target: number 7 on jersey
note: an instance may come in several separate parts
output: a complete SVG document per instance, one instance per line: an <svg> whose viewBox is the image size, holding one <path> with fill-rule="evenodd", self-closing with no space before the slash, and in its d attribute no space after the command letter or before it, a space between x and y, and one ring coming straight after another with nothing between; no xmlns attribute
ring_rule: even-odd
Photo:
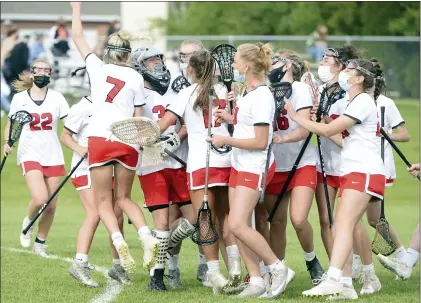
<svg viewBox="0 0 421 303"><path fill-rule="evenodd" d="M106 102L111 103L112 103L114 99L116 96L124 86L125 84L125 82L121 80L108 76L106 80L106 82L115 85L107 95Z"/></svg>

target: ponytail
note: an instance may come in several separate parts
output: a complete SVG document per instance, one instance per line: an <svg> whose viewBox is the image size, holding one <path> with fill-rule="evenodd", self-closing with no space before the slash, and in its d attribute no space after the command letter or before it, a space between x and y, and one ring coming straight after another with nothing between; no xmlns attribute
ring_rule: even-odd
<svg viewBox="0 0 421 303"><path fill-rule="evenodd" d="M213 79L215 72L215 63L212 57L210 52L206 50L201 50L193 53L189 60L189 64L195 71L195 80L198 85L195 90L197 90L197 98L193 106L194 110L200 109L205 110L208 108L209 98L209 92L213 85Z"/></svg>
<svg viewBox="0 0 421 303"><path fill-rule="evenodd" d="M382 92L386 89L386 83L383 72L382 68L379 61L375 58L374 57L371 61L373 65L374 71L374 73L376 77L374 83L375 83L374 94L374 99L377 100L377 99Z"/></svg>
<svg viewBox="0 0 421 303"><path fill-rule="evenodd" d="M33 85L33 77L31 73L27 71L25 71L18 75L19 79L14 80L12 83L13 88L18 92L23 92L21 91L29 90Z"/></svg>

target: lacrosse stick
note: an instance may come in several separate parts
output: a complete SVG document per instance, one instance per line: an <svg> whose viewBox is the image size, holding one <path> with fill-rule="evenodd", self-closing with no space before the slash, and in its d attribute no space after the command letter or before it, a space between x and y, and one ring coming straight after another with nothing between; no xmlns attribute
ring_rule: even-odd
<svg viewBox="0 0 421 303"><path fill-rule="evenodd" d="M282 189L272 210L268 218L268 222L271 222L282 199L286 193L289 185L298 166L312 137L313 133L310 133L304 143L289 174L285 183ZM333 102L333 100L337 100L338 99L337 92L336 90L332 90L330 94L328 88L325 88L328 90L326 94L327 94L327 97L328 101L326 102ZM310 87L312 91L313 98L318 96L317 95L317 91L313 86L313 89L310 85ZM328 213L330 210L330 206L329 204Z"/></svg>
<svg viewBox="0 0 421 303"><path fill-rule="evenodd" d="M227 44L220 44L214 48L211 52L212 57L217 63L219 67L221 75L222 80L224 84L227 88L228 94L231 90L231 85L233 81L234 75L232 65L234 61L234 56L237 51L234 46ZM228 123L228 129L230 134L234 133L233 132L233 125ZM230 114L234 113L233 112L233 102L231 101L229 102L230 108Z"/></svg>
<svg viewBox="0 0 421 303"><path fill-rule="evenodd" d="M384 197L381 201L381 212L380 217L376 224L376 232L373 240L371 245L373 253L377 254L381 254L385 256L389 256L396 250L396 246L393 242L390 236L389 228L389 224L385 217L384 206ZM381 158L384 163L384 149L385 139L383 136L381 139ZM379 109L381 109L381 126L383 129L384 125L385 107L383 106Z"/></svg>
<svg viewBox="0 0 421 303"><path fill-rule="evenodd" d="M7 144L11 147L18 141L22 132L24 125L32 121L34 119L33 118L29 112L21 110L23 111L18 111L15 113L9 118L10 120L9 136ZM4 156L0 166L0 174L5 164L8 154L4 155Z"/></svg>
<svg viewBox="0 0 421 303"><path fill-rule="evenodd" d="M213 224L211 215L211 211L208 202L208 193L209 171L210 154L211 146L210 142L207 143L206 162L205 182L204 193L204 197L202 205L198 212L198 216L196 224L196 228L191 237L192 241L196 244L202 246L207 246L212 244L218 241L219 237L218 233L215 230ZM214 91L211 87L209 98L208 119L208 136L211 137L212 113L213 99Z"/></svg>
<svg viewBox="0 0 421 303"><path fill-rule="evenodd" d="M292 93L292 86L290 82L280 82L271 85L271 90L274 97L275 103L275 110L274 119L275 126L277 122L277 118L281 113L284 109L285 105L284 97L289 98ZM267 154L263 183L262 190L259 201L260 204L264 202L265 191L267 184L267 179L270 161L270 158L273 145L273 140L269 146Z"/></svg>
<svg viewBox="0 0 421 303"><path fill-rule="evenodd" d="M181 75L174 79L174 80L171 86L172 90L176 93L178 94L181 90L185 88L190 86L191 85L186 78L182 75Z"/></svg>
<svg viewBox="0 0 421 303"><path fill-rule="evenodd" d="M29 230L40 216L41 216L44 211L53 200L68 180L73 174L80 165L85 159L87 157L82 157L80 160L61 183L55 191L39 210L37 214L33 217L31 221L27 226L22 232L25 236Z"/></svg>
<svg viewBox="0 0 421 303"><path fill-rule="evenodd" d="M380 132L384 138L392 147L395 151L400 157L403 161L408 167L408 168L412 166L411 164L397 146L391 139L387 133L385 132L383 128L380 128ZM419 176L418 174L417 179L420 180L420 175Z"/></svg>

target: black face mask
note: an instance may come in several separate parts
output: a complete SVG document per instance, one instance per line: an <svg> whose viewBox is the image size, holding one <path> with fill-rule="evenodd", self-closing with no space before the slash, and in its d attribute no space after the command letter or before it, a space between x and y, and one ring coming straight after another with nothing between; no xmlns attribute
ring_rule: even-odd
<svg viewBox="0 0 421 303"><path fill-rule="evenodd" d="M50 76L34 76L34 83L37 87L42 88L46 86L50 83Z"/></svg>
<svg viewBox="0 0 421 303"><path fill-rule="evenodd" d="M277 68L273 70L272 70L268 76L269 81L272 83L279 83L285 75L286 71L283 71L283 67L285 66L282 66Z"/></svg>

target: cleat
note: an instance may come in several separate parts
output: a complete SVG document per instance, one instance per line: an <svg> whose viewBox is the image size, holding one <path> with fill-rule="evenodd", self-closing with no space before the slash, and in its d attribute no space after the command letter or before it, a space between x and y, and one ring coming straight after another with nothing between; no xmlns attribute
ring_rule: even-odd
<svg viewBox="0 0 421 303"><path fill-rule="evenodd" d="M108 276L112 279L115 280L120 283L125 284L129 284L132 282L128 275L128 274L122 266L121 264L113 264L113 265L108 272Z"/></svg>
<svg viewBox="0 0 421 303"><path fill-rule="evenodd" d="M48 247L46 244L38 243L35 242L33 248L33 252L38 255L44 258L48 258L48 256L46 252L46 248Z"/></svg>
<svg viewBox="0 0 421 303"><path fill-rule="evenodd" d="M271 282L270 289L267 295L267 298L271 299L272 298L276 298L282 294L285 290L286 289L288 270L286 266L285 265L285 261L281 261L283 262L280 262L280 266L276 270L271 272Z"/></svg>
<svg viewBox="0 0 421 303"><path fill-rule="evenodd" d="M129 251L129 249L127 243L123 240L118 247L116 247L122 267L129 273L134 273L136 268L136 265L134 260Z"/></svg>
<svg viewBox="0 0 421 303"><path fill-rule="evenodd" d="M307 297L314 297L325 296L334 295L332 296L338 295L342 293L344 287L343 284L333 278L327 276L327 274L323 274L323 275L319 281L316 281L318 285L309 290L303 292L302 294Z"/></svg>
<svg viewBox="0 0 421 303"><path fill-rule="evenodd" d="M237 287L242 283L241 278L242 269L241 266L241 259L239 258L237 259L231 258L228 259L229 269L229 275L230 287L236 288Z"/></svg>
<svg viewBox="0 0 421 303"><path fill-rule="evenodd" d="M358 262L353 262L352 269L352 276L351 276L353 280L357 280L361 278L361 276L363 273L363 267L361 262L360 261ZM357 264L354 264L355 263Z"/></svg>
<svg viewBox="0 0 421 303"><path fill-rule="evenodd" d="M370 270L369 272L364 273L361 276L359 283L364 285L363 286L360 292L360 295L371 294L378 292L381 290L381 284L374 270Z"/></svg>
<svg viewBox="0 0 421 303"><path fill-rule="evenodd" d="M327 298L327 300L354 300L358 299L358 295L353 286L349 286L344 284L343 287L342 293L338 295L332 295Z"/></svg>
<svg viewBox="0 0 421 303"><path fill-rule="evenodd" d="M208 269L207 264L199 264L197 268L197 280L203 282L204 279L206 279L206 273Z"/></svg>
<svg viewBox="0 0 421 303"><path fill-rule="evenodd" d="M20 242L22 247L26 248L30 247L32 239L32 234L34 230L34 224L28 231L26 235L25 235L21 232L20 235ZM28 224L26 218L23 221L22 226L22 230L26 228Z"/></svg>
<svg viewBox="0 0 421 303"><path fill-rule="evenodd" d="M77 260L74 260L72 264L69 268L68 271L69 275L79 281L86 286L95 288L99 286L98 283L91 279L91 269L88 264L88 262L81 262Z"/></svg>
<svg viewBox="0 0 421 303"><path fill-rule="evenodd" d="M391 258L389 258L380 254L379 253L378 258L379 262L387 269L397 275L398 279L402 280L406 280L409 279L412 273L413 268L407 266L405 262L401 259Z"/></svg>
<svg viewBox="0 0 421 303"><path fill-rule="evenodd" d="M236 298L260 298L265 297L266 293L266 290L264 286L263 286L252 284L249 283L243 291L239 294L233 297Z"/></svg>
<svg viewBox="0 0 421 303"><path fill-rule="evenodd" d="M178 269L168 270L168 284L171 289L180 289L182 288L182 284L180 274L180 270L177 268Z"/></svg>
<svg viewBox="0 0 421 303"><path fill-rule="evenodd" d="M229 282L220 272L214 273L209 273L209 270L206 275L207 275L207 280L211 283L213 290L214 294L219 294L224 291L227 286L228 286Z"/></svg>
<svg viewBox="0 0 421 303"><path fill-rule="evenodd" d="M307 272L308 270L311 276L312 284L316 286L318 282L319 281L320 281L324 273L324 271L317 257L316 257L311 261L306 261Z"/></svg>
<svg viewBox="0 0 421 303"><path fill-rule="evenodd" d="M157 291L167 291L167 287L165 285L163 281L164 273L164 269L155 269L154 271L154 275L152 276L150 281L148 285L148 290Z"/></svg>
<svg viewBox="0 0 421 303"><path fill-rule="evenodd" d="M295 271L291 270L293 269L287 268L288 270L287 276L287 280L286 284L288 285L294 278L296 274Z"/></svg>
<svg viewBox="0 0 421 303"><path fill-rule="evenodd" d="M156 238L151 235L147 235L142 241L142 244L144 251L143 261L144 260L143 266L144 270L149 271L154 267L157 261L157 259L160 247L160 241Z"/></svg>

